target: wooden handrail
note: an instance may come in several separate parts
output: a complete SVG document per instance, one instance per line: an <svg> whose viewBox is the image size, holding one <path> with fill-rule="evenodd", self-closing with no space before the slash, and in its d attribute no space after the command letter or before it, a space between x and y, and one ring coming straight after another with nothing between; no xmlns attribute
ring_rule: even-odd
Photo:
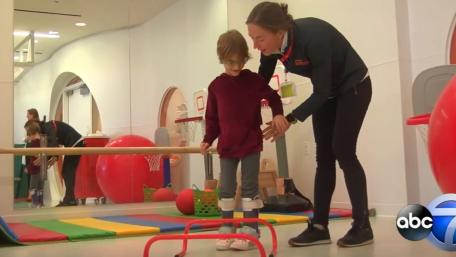
<svg viewBox="0 0 456 257"><path fill-rule="evenodd" d="M27 155L31 156L40 154L53 155L81 155L96 154L100 155L121 154L178 154L176 153L185 154L189 154L200 153L200 147L74 147L70 148L60 147L44 147L42 148L0 148L0 154ZM216 153L216 148L212 148L208 150L211 153Z"/></svg>

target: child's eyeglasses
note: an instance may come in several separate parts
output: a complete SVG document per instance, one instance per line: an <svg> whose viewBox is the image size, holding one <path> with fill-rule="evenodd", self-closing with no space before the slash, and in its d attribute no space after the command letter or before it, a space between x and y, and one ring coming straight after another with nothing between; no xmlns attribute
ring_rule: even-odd
<svg viewBox="0 0 456 257"><path fill-rule="evenodd" d="M245 60L225 60L222 62L226 65L231 66L241 66L245 64L247 60L248 59L243 59Z"/></svg>

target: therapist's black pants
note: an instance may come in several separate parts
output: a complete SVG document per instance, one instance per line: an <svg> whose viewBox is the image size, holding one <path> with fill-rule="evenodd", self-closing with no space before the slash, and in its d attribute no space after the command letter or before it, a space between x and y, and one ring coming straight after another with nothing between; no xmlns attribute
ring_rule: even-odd
<svg viewBox="0 0 456 257"><path fill-rule="evenodd" d="M357 157L356 152L357 139L367 110L371 99L372 91L370 78L368 77L355 87L340 95L327 101L317 112L312 115L313 126L316 145L316 156L317 166L314 191L314 209L315 215L312 223L326 225L328 224L330 204L335 187L336 177L336 159L343 171L347 188L352 206L354 225L362 225L368 223L368 205L366 181L364 170Z"/></svg>
<svg viewBox="0 0 456 257"><path fill-rule="evenodd" d="M74 190L75 185L76 173L79 163L80 159L80 155L66 155L64 158L62 166L62 176L64 180L66 191L65 190L65 195L63 201L65 203L69 203L75 201L76 201ZM83 142L79 142L75 147L84 147L84 143Z"/></svg>

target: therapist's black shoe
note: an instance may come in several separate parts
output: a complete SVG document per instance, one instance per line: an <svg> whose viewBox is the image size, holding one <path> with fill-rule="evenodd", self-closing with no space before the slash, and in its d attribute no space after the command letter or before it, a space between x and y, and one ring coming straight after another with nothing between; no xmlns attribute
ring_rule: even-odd
<svg viewBox="0 0 456 257"><path fill-rule="evenodd" d="M56 204L56 207L73 206L77 206L78 204L76 200L71 200L73 201L64 201L60 202L57 206Z"/></svg>
<svg viewBox="0 0 456 257"><path fill-rule="evenodd" d="M289 239L288 243L290 246L297 247L309 246L323 244L330 244L331 240L329 232L327 226L312 224L310 221L308 224L308 228L296 237Z"/></svg>
<svg viewBox="0 0 456 257"><path fill-rule="evenodd" d="M372 229L369 222L367 224L363 225L357 225L353 224L351 229L341 238L337 241L337 245L341 247L355 247L362 246L370 244L372 244L374 240L373 233Z"/></svg>

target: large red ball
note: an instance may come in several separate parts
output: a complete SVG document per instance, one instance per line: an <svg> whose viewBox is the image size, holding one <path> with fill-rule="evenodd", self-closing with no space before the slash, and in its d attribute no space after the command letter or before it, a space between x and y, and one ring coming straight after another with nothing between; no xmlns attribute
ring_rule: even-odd
<svg viewBox="0 0 456 257"><path fill-rule="evenodd" d="M434 175L439 186L443 193L456 193L456 75L449 82L440 96L432 112L429 124L428 137L428 143L429 155Z"/></svg>
<svg viewBox="0 0 456 257"><path fill-rule="evenodd" d="M194 214L194 209L193 190L189 188L181 191L178 195L176 199L176 206L180 212L187 215L191 215Z"/></svg>
<svg viewBox="0 0 456 257"><path fill-rule="evenodd" d="M156 171L152 170L150 164L150 155L140 154L119 154L117 155L99 155L96 168L97 181L104 194L115 203L144 202L143 186L158 188L162 187L163 181L163 176L160 170ZM108 143L105 147L151 147L155 145L149 139L136 135L125 135L117 138Z"/></svg>
<svg viewBox="0 0 456 257"><path fill-rule="evenodd" d="M161 188L159 189L153 193L152 199L154 202L167 201L174 201L176 198L176 194L169 188Z"/></svg>

